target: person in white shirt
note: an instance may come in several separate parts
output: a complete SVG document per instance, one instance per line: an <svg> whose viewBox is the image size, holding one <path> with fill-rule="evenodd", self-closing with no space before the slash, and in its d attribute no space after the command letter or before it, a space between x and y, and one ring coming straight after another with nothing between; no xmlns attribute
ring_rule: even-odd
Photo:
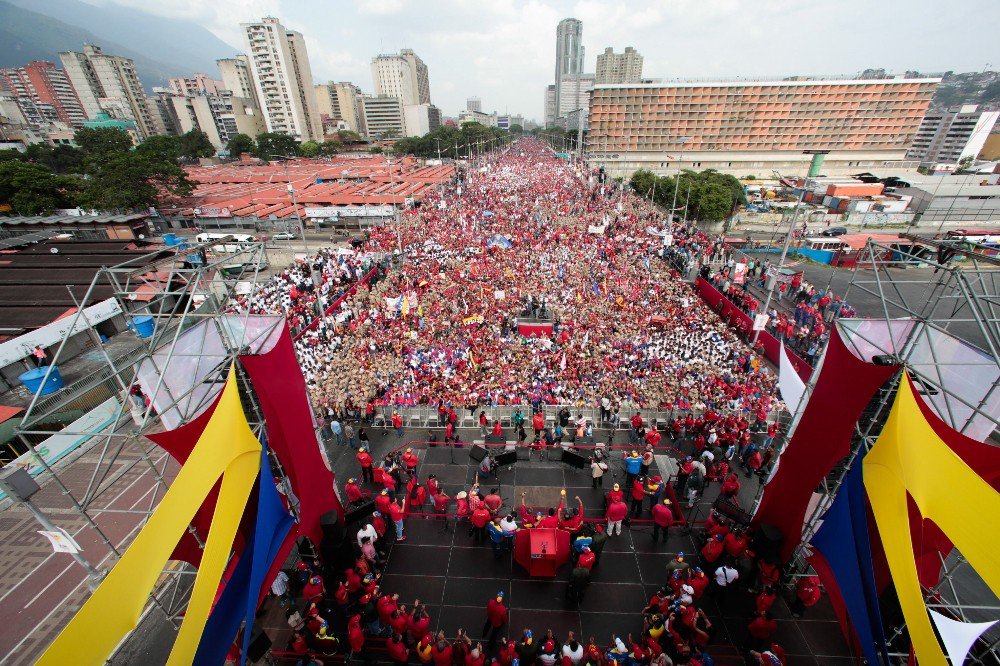
<svg viewBox="0 0 1000 666"><path fill-rule="evenodd" d="M714 576L716 585L716 596L718 604L722 606L724 601L728 595L729 590L734 587L739 578L739 572L733 567L724 564L716 569Z"/></svg>
<svg viewBox="0 0 1000 666"><path fill-rule="evenodd" d="M584 649L582 645L577 641L574 632L569 632L566 642L562 647L561 653L563 657L569 658L573 666L578 666L583 659Z"/></svg>
<svg viewBox="0 0 1000 666"><path fill-rule="evenodd" d="M357 542L359 547L361 546L364 537L369 537L373 545L378 539L378 533L370 523L364 526L357 534Z"/></svg>
<svg viewBox="0 0 1000 666"><path fill-rule="evenodd" d="M284 571L279 571L271 585L271 591L274 596L280 598L280 604L283 608L289 602L293 600L289 592L289 579L287 575Z"/></svg>

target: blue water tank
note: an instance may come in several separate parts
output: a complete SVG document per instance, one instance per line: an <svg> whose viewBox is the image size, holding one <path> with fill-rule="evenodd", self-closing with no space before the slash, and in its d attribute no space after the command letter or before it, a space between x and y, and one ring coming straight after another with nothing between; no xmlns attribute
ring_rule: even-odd
<svg viewBox="0 0 1000 666"><path fill-rule="evenodd" d="M31 370L21 374L18 378L27 389L33 394L39 393L42 395L48 395L57 391L64 387L64 382L57 368L53 366L50 373L48 367L42 367ZM47 372L49 372L48 380L43 385L43 381Z"/></svg>
<svg viewBox="0 0 1000 666"><path fill-rule="evenodd" d="M154 329L154 322L152 316L137 316L132 318L132 326L137 335L142 338L148 338L152 336Z"/></svg>
<svg viewBox="0 0 1000 666"><path fill-rule="evenodd" d="M170 233L165 233L162 237L165 244L169 246L176 245L177 243L177 235Z"/></svg>

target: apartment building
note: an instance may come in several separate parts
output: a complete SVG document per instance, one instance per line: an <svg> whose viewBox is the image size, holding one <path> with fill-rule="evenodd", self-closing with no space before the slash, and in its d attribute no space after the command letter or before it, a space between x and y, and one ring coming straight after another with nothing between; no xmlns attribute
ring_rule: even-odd
<svg viewBox="0 0 1000 666"><path fill-rule="evenodd" d="M372 59L371 67L376 97L397 97L403 106L431 103L428 68L412 49L403 49L397 54L381 54Z"/></svg>
<svg viewBox="0 0 1000 666"><path fill-rule="evenodd" d="M237 97L243 98L253 107L257 109L261 108L248 56L242 54L228 59L220 59L216 61L219 68L224 91L229 90Z"/></svg>
<svg viewBox="0 0 1000 666"><path fill-rule="evenodd" d="M223 81L214 79L203 73L197 73L190 77L184 77L172 78L168 80L168 85L173 92L180 95L202 95L209 94L216 95L226 88Z"/></svg>
<svg viewBox="0 0 1000 666"><path fill-rule="evenodd" d="M955 164L966 158L974 158L978 156L997 122L1000 112L983 110L978 105L963 105L944 109L931 109L924 117L908 154L909 158L930 163L950 163Z"/></svg>
<svg viewBox="0 0 1000 666"><path fill-rule="evenodd" d="M365 96L362 100L362 107L367 136L376 139L393 139L405 136L405 125L404 108L397 97L377 96Z"/></svg>
<svg viewBox="0 0 1000 666"><path fill-rule="evenodd" d="M612 47L607 47L603 53L598 55L595 74L597 84L608 84L637 83L641 81L642 77L643 56L632 47L627 47L622 54L615 54Z"/></svg>
<svg viewBox="0 0 1000 666"><path fill-rule="evenodd" d="M773 168L796 174L807 170L813 156L803 151L829 151L824 166L825 175L844 174L887 166L905 168L904 160L940 80L935 78L907 79L868 80L796 80L721 82L693 82L596 85L591 95L587 149L593 159L617 176L627 176L640 167L663 173L710 168L737 175L769 175Z"/></svg>
<svg viewBox="0 0 1000 666"><path fill-rule="evenodd" d="M241 24L248 52L251 73L267 131L292 136L301 141L323 139L322 128L316 102L314 86L305 43L301 33L286 29L275 17L267 17L258 22Z"/></svg>
<svg viewBox="0 0 1000 666"><path fill-rule="evenodd" d="M34 61L22 67L0 69L0 79L13 94L30 124L37 125L59 122L79 128L87 116L65 71L56 67L54 63L45 61Z"/></svg>
<svg viewBox="0 0 1000 666"><path fill-rule="evenodd" d="M88 118L95 119L102 111L113 118L134 122L136 135L142 140L156 133L156 126L147 102L145 92L136 72L133 59L105 54L99 46L84 45L82 52L60 52L60 59Z"/></svg>

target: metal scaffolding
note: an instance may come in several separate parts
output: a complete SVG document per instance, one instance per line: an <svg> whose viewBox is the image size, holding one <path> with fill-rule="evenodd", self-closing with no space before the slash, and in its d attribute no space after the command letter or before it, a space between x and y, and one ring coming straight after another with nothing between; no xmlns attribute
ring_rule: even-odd
<svg viewBox="0 0 1000 666"><path fill-rule="evenodd" d="M902 365L914 380L918 391L944 421L958 431L996 446L1000 414L998 403L1000 379L1000 261L966 244L914 238L924 245L906 248L869 240L859 257L844 299L876 298L882 318L838 320L842 339L862 358L885 357L878 361ZM854 428L850 454L832 470L815 491L816 500L807 513L802 542L793 554L789 569L792 577L808 570L809 541L814 536L848 472L877 441L891 409L902 375L901 371L880 387ZM1000 614L1000 601L967 564L960 551L941 555L942 565L938 584L923 591L927 606L958 621L976 622L994 619ZM890 656L894 663L907 664L911 649L905 622L894 601L883 599L883 615ZM1000 664L1000 628L996 626L982 636L970 652L967 664ZM936 259L928 259L928 246L936 253Z"/></svg>
<svg viewBox="0 0 1000 666"><path fill-rule="evenodd" d="M223 325L224 316L250 318L234 314L237 294L255 293L268 265L267 250L262 242L238 242L230 236L178 249L166 258L161 249L97 272L85 294L71 293L78 305L67 333L54 354L42 385L63 357L69 339L78 332L92 327L85 310L96 287L110 285L115 299L134 331L118 334L135 337L135 346L114 358L99 344L100 368L51 395L34 394L16 434L43 470L38 477L39 484L54 483L84 524L108 550L112 560L119 558L130 537L115 540L97 520L103 515L130 514L137 517L136 534L157 507L178 467L168 454L145 436L165 430L161 415L173 408L187 414L199 413L215 396L218 390L203 390L195 399L195 390L207 382L220 388L229 368L235 364L247 420L256 436L262 437L264 417L236 357L250 349L246 326ZM80 438L79 454L97 459L82 478L80 466L68 457L51 466L36 445L53 432L43 426L61 412L92 409L99 404L115 404L113 419L90 427L71 424L58 433ZM179 627L196 570L186 563L171 561L150 598L147 611L158 608L172 625ZM201 356L211 360L211 369L187 391L175 395L162 379L178 364ZM126 509L112 507L124 484L141 472L152 474L152 486L137 507ZM199 324L214 328L213 341L223 340L222 356L217 345L211 350L194 348L175 353L176 340ZM159 375L154 392L159 394L157 405L137 398L138 375L143 365ZM136 317L151 317L153 329L147 337L139 334ZM189 531L201 546L207 537L189 526ZM275 316L273 327L283 325L284 317ZM39 502L39 509L59 509Z"/></svg>

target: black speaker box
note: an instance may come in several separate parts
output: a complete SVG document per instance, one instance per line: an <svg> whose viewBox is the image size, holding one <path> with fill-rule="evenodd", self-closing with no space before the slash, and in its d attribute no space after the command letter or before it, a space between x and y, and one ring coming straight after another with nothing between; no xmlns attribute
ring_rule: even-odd
<svg viewBox="0 0 1000 666"><path fill-rule="evenodd" d="M517 451L507 451L494 456L494 462L496 466L510 465L516 463L517 459Z"/></svg>
<svg viewBox="0 0 1000 666"><path fill-rule="evenodd" d="M482 461L486 457L487 453L486 448L482 446L477 444L472 446L469 454L471 459L478 463Z"/></svg>
<svg viewBox="0 0 1000 666"><path fill-rule="evenodd" d="M488 445L502 445L506 444L506 440L505 436L501 435L487 434L484 442Z"/></svg>
<svg viewBox="0 0 1000 666"><path fill-rule="evenodd" d="M350 506L345 515L345 524L350 525L371 515L375 510L375 499L367 499Z"/></svg>
<svg viewBox="0 0 1000 666"><path fill-rule="evenodd" d="M576 468L582 469L589 464L589 460L587 456L583 456L580 452L564 449L562 455L562 461Z"/></svg>
<svg viewBox="0 0 1000 666"><path fill-rule="evenodd" d="M261 660L265 657L272 646L271 640L255 622L252 633L251 638L246 657L251 662L256 662Z"/></svg>
<svg viewBox="0 0 1000 666"><path fill-rule="evenodd" d="M780 561L780 554L783 537L782 532L777 528L768 524L760 524L754 536L752 542L752 551L759 556L776 561Z"/></svg>
<svg viewBox="0 0 1000 666"><path fill-rule="evenodd" d="M344 540L344 531L339 521L339 515L337 511L332 510L323 514L320 518L320 524L323 534L323 542L338 545Z"/></svg>

